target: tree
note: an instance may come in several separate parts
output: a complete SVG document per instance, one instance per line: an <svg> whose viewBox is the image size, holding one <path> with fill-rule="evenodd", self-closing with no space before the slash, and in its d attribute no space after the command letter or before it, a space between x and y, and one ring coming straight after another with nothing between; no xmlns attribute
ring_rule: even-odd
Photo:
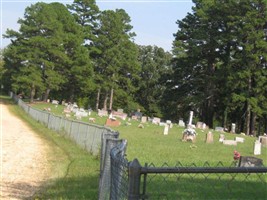
<svg viewBox="0 0 267 200"><path fill-rule="evenodd" d="M170 74L170 62L172 57L170 53L164 51L163 49L156 46L139 46L139 61L141 65L140 79L139 84L139 89L137 92L137 99L140 104L144 109L146 115L153 116L162 117L163 113L161 108L162 104L163 96L165 89L166 76Z"/></svg>
<svg viewBox="0 0 267 200"><path fill-rule="evenodd" d="M265 74L264 65L266 61L266 36L263 29L266 29L266 4L263 0L243 1L208 1L194 0L195 5L193 14L188 14L183 20L178 21L179 29L175 35L174 47L173 51L175 56L174 61L174 75L169 85L168 90L174 93L172 101L182 110L181 113L186 112L190 109L196 110L201 120L211 126L215 120L221 120L223 125L227 126L228 121L237 120L241 131L246 123L246 133L250 132L253 128L250 123L256 120L255 116L260 116L264 111L263 101L265 92L260 88L264 84L266 80L263 75ZM246 116L244 121L242 118L245 112ZM258 96L262 98L259 102Z"/></svg>
<svg viewBox="0 0 267 200"><path fill-rule="evenodd" d="M114 100L120 100L120 104L116 105L126 107L133 102L133 96L135 89L134 83L138 78L140 67L137 62L138 50L136 46L132 41L134 34L130 32L132 28L130 24L130 18L126 12L120 8L114 11L109 10L101 12L100 19L100 26L97 35L97 39L95 43L95 47L100 50L100 53L96 55L96 64L95 68L96 78L96 82L99 86L98 91L98 96L100 101L100 91L104 91L103 108L107 109L108 98L110 98L109 105L109 109L112 109ZM99 105L98 101L96 104Z"/></svg>
<svg viewBox="0 0 267 200"><path fill-rule="evenodd" d="M81 53L86 53L86 50L82 50L82 44L83 40L80 27L76 23L72 15L71 15L63 4L57 3L45 4L47 3L37 3L25 9L24 19L19 19L20 28L18 32L11 30L7 30L6 37L12 39L12 43L8 48L6 56L8 60L9 67L17 65L16 73L13 76L14 83L13 86L24 90L30 86L30 96L32 102L34 97L36 89L43 93L43 100L46 100L51 90L57 91L61 88L62 84L70 80L69 75L72 67L83 67L84 63L80 66L83 57ZM73 84L73 87L78 86Z"/></svg>

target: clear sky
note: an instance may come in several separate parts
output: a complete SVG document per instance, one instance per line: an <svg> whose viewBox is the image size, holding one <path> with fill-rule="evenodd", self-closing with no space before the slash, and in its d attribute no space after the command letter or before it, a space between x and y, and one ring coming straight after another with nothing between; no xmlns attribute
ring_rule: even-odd
<svg viewBox="0 0 267 200"><path fill-rule="evenodd" d="M131 24L133 27L132 31L136 33L135 42L141 45L156 45L163 48L167 51L171 50L174 38L173 34L177 32L178 28L176 21L185 17L187 13L191 11L193 4L191 0L96 0L96 3L101 10L121 8L127 12L131 18ZM1 4L0 12L1 24L1 35L4 34L7 28L17 30L20 28L17 22L19 18L23 18L25 8L38 1L34 0L0 0ZM66 4L71 4L73 0L61 0L56 1L50 0L45 0L46 3L55 2L60 2ZM1 48L2 48L9 44L9 40L5 39L1 39Z"/></svg>

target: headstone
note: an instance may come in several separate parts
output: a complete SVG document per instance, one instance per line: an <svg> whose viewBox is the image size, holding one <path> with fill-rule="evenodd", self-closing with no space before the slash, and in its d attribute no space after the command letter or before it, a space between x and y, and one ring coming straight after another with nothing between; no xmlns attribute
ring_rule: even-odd
<svg viewBox="0 0 267 200"><path fill-rule="evenodd" d="M172 123L171 120L166 120L166 124L170 125Z"/></svg>
<svg viewBox="0 0 267 200"><path fill-rule="evenodd" d="M50 103L50 99L47 99L47 103Z"/></svg>
<svg viewBox="0 0 267 200"><path fill-rule="evenodd" d="M241 167L262 167L263 165L263 160L258 158L246 156L241 156L239 160L239 162L238 166Z"/></svg>
<svg viewBox="0 0 267 200"><path fill-rule="evenodd" d="M233 140L224 140L223 143L225 145L232 145L236 146L237 145L237 141Z"/></svg>
<svg viewBox="0 0 267 200"><path fill-rule="evenodd" d="M60 102L56 100L52 100L52 104L58 105L59 103Z"/></svg>
<svg viewBox="0 0 267 200"><path fill-rule="evenodd" d="M147 121L147 117L146 116L142 116L141 121L141 123L146 123Z"/></svg>
<svg viewBox="0 0 267 200"><path fill-rule="evenodd" d="M138 119L137 116L134 115L130 118L133 120L137 120Z"/></svg>
<svg viewBox="0 0 267 200"><path fill-rule="evenodd" d="M165 125L164 130L164 135L168 135L169 127L168 125Z"/></svg>
<svg viewBox="0 0 267 200"><path fill-rule="evenodd" d="M124 110L122 109L117 109L117 112L123 113Z"/></svg>
<svg viewBox="0 0 267 200"><path fill-rule="evenodd" d="M261 143L263 147L267 147L267 137L265 136L261 136L260 135L259 140Z"/></svg>
<svg viewBox="0 0 267 200"><path fill-rule="evenodd" d="M106 121L105 125L108 126L115 127L120 126L121 122L120 124L120 121L111 119L108 118Z"/></svg>
<svg viewBox="0 0 267 200"><path fill-rule="evenodd" d="M196 124L196 128L202 129L203 123L204 122L197 122Z"/></svg>
<svg viewBox="0 0 267 200"><path fill-rule="evenodd" d="M164 122L159 122L158 126L159 125L160 126L164 126L168 125Z"/></svg>
<svg viewBox="0 0 267 200"><path fill-rule="evenodd" d="M231 133L235 133L236 125L237 124L233 123L231 125Z"/></svg>
<svg viewBox="0 0 267 200"><path fill-rule="evenodd" d="M262 145L259 141L255 141L254 146L254 155L261 155L261 145Z"/></svg>
<svg viewBox="0 0 267 200"><path fill-rule="evenodd" d="M183 120L179 120L178 125L178 126L183 127L185 127L185 122Z"/></svg>
<svg viewBox="0 0 267 200"><path fill-rule="evenodd" d="M222 132L224 132L224 128L222 127L215 127L215 131Z"/></svg>
<svg viewBox="0 0 267 200"><path fill-rule="evenodd" d="M100 110L99 108L98 113L98 114L100 117L107 116L108 116L108 111L104 110Z"/></svg>
<svg viewBox="0 0 267 200"><path fill-rule="evenodd" d="M235 139L237 142L244 143L244 141L245 139L241 137L236 137Z"/></svg>
<svg viewBox="0 0 267 200"><path fill-rule="evenodd" d="M191 125L192 124L193 116L193 111L190 111L189 122L188 124Z"/></svg>
<svg viewBox="0 0 267 200"><path fill-rule="evenodd" d="M160 122L160 118L154 117L152 121L153 124L159 124Z"/></svg>
<svg viewBox="0 0 267 200"><path fill-rule="evenodd" d="M212 132L209 131L206 135L206 143L213 143L213 136Z"/></svg>
<svg viewBox="0 0 267 200"><path fill-rule="evenodd" d="M65 101L63 100L61 104L64 105L65 105Z"/></svg>
<svg viewBox="0 0 267 200"><path fill-rule="evenodd" d="M121 118L122 120L126 120L127 116L127 114L122 112L114 111L112 111L112 115L115 117Z"/></svg>
<svg viewBox="0 0 267 200"><path fill-rule="evenodd" d="M224 134L220 134L219 142L223 142L225 138L225 135Z"/></svg>

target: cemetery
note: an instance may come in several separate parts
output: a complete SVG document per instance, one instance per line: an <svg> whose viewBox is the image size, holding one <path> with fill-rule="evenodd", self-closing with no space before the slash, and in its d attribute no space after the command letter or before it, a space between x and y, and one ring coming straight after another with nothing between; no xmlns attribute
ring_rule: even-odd
<svg viewBox="0 0 267 200"><path fill-rule="evenodd" d="M194 126L193 112L190 116L192 119L187 120L192 124L187 124L182 120L177 120L179 123L173 123L169 120L164 121L157 117L153 118L145 116L133 119L130 115L123 113L123 110L112 112L108 115L108 111L98 110L98 112L92 111L87 111L76 106L64 105L59 105L57 106L45 103L43 104L37 103L39 104L33 105L41 109L50 107L52 112L56 113L63 116L67 110L72 110L71 112L67 112L73 120L79 120L109 127L120 132L120 137L128 140L130 144L127 151L127 156L131 159L137 156L140 157L140 161L144 163L148 161L155 163L162 164L163 162L174 163L178 161L189 163L204 163L206 160L212 163L216 163L219 161L230 164L234 161L232 154L236 150L241 153L242 156L248 156L262 159L264 164L267 165L267 154L266 139L267 137L263 136L256 138L249 136L227 132L220 128L214 130L210 129L201 122L197 122ZM88 114L79 115L81 119L77 119L77 113L81 113L80 112ZM147 152L144 154L144 150Z"/></svg>

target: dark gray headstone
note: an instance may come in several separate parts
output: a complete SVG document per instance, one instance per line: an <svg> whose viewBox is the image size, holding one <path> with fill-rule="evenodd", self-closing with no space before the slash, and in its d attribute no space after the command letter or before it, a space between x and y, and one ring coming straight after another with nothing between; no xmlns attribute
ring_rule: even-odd
<svg viewBox="0 0 267 200"><path fill-rule="evenodd" d="M241 156L239 160L239 165L237 166L242 167L262 167L263 165L263 160L255 157L243 156Z"/></svg>

